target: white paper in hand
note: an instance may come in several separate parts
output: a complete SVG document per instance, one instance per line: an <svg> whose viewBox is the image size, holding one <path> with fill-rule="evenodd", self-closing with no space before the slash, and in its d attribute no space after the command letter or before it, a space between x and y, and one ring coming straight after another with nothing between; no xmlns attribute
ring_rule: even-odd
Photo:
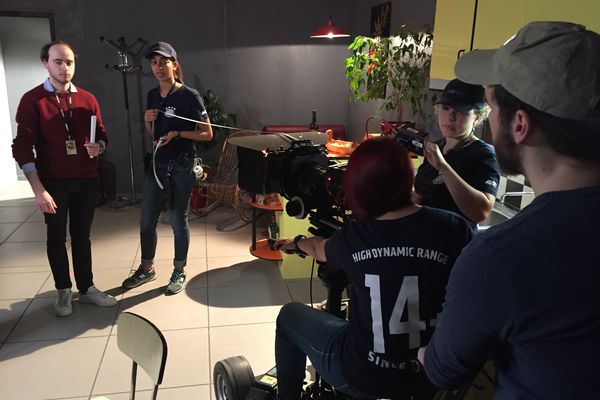
<svg viewBox="0 0 600 400"><path fill-rule="evenodd" d="M91 116L90 125L90 135L89 139L90 143L95 143L96 127L97 117L94 115ZM90 154L90 158L94 158L91 156Z"/></svg>
<svg viewBox="0 0 600 400"><path fill-rule="evenodd" d="M94 115L91 116L90 131L90 138L89 136L90 143L95 143L96 126L97 122L97 117Z"/></svg>

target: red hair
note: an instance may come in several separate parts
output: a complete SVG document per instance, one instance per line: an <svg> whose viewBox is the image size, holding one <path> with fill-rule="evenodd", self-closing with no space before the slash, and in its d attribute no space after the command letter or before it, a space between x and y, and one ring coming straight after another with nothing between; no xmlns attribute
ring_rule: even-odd
<svg viewBox="0 0 600 400"><path fill-rule="evenodd" d="M412 203L411 194L414 181L413 166L406 149L392 139L386 138L379 138L366 140L351 154L344 178L343 187L346 200L346 206L350 208L356 218L377 217L389 211L399 209Z"/></svg>

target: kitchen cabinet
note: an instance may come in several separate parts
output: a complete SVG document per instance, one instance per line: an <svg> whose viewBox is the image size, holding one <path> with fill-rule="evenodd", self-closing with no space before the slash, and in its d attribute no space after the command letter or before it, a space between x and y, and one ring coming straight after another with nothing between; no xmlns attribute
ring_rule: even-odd
<svg viewBox="0 0 600 400"><path fill-rule="evenodd" d="M575 1L553 0L437 0L430 77L430 87L434 89L442 89L450 79L454 79L454 64L460 55L473 49L496 48L500 46L528 22L540 20L573 22L583 24L589 29L600 33L600 0L579 0Z"/></svg>
<svg viewBox="0 0 600 400"><path fill-rule="evenodd" d="M475 0L437 0L435 17L434 38L432 50L432 59L430 71L430 86L433 88L443 89L447 81L454 78L454 65L460 53L468 51L471 47L473 20L475 12ZM433 81L442 81L442 87L437 87L437 82Z"/></svg>

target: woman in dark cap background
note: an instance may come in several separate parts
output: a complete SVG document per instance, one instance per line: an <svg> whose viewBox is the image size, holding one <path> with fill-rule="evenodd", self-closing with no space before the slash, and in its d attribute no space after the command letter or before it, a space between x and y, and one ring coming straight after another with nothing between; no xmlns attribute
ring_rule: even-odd
<svg viewBox="0 0 600 400"><path fill-rule="evenodd" d="M146 56L150 61L151 70L158 82L158 86L149 91L145 116L145 129L152 136L154 145L153 156L153 164L146 168L141 211L140 233L141 245L141 264L133 274L123 282L123 287L130 289L157 278L153 266L157 243L157 234L156 229L159 216L162 210L170 210L169 218L174 234L174 269L166 289L166 294L174 294L183 290L186 279L184 268L186 264L190 240L188 220L188 204L195 181L193 169L196 154L194 141L209 141L213 138L212 129L201 96L196 90L184 85L182 70L175 50L168 42L158 42L151 46Z"/></svg>
<svg viewBox="0 0 600 400"><path fill-rule="evenodd" d="M440 141L427 143L424 150L425 160L419 169L415 178L415 188L414 199L416 203L453 211L463 216L470 222L472 228L475 232L478 224L489 215L494 204L500 175L494 148L474 135L475 128L486 116L486 105L484 101L484 90L482 86L468 84L456 79L449 82L445 88L440 99L434 106L438 119L438 123L443 137Z"/></svg>

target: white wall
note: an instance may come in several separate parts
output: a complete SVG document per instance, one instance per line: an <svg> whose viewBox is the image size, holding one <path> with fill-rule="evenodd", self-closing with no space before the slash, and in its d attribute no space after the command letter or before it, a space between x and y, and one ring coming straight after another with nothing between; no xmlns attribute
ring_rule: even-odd
<svg viewBox="0 0 600 400"><path fill-rule="evenodd" d="M12 159L10 143L12 143L9 106L6 88L6 80L4 62L2 55L2 36L0 36L0 172L0 194L17 181L17 176Z"/></svg>
<svg viewBox="0 0 600 400"><path fill-rule="evenodd" d="M3 167L2 171L10 171L22 176L22 172L14 162L10 150L10 144L16 133L16 127L15 116L20 99L23 94L47 78L47 73L40 62L39 55L40 47L51 40L49 20L45 18L17 17L8 16L0 16L0 39L2 43L2 54L4 62L4 73L6 78L1 81L6 83L0 89L0 96L7 96L8 110L7 118L1 118L2 126L0 133L0 139L3 145L0 154L0 163ZM5 129L5 122L10 121L8 129ZM5 149L9 150L7 155Z"/></svg>

